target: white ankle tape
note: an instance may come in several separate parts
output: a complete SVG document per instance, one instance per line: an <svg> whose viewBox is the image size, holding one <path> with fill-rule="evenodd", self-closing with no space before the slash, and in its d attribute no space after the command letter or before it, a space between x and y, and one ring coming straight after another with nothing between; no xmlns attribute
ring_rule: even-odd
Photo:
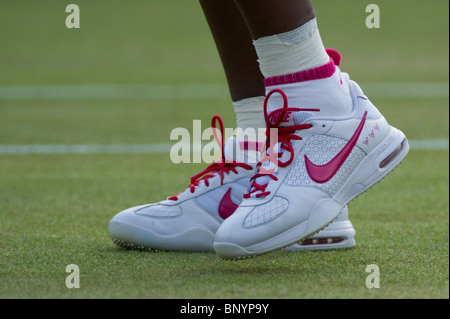
<svg viewBox="0 0 450 319"><path fill-rule="evenodd" d="M265 37L252 41L257 53L261 71L264 77L268 77L289 74L317 67L325 64L329 62L329 57L326 52L321 39L317 25L316 17L298 28L288 32Z"/></svg>

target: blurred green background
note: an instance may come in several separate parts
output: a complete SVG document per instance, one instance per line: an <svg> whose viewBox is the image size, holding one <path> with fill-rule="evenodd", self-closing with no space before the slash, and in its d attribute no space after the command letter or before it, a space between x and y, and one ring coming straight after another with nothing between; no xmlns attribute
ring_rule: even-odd
<svg viewBox="0 0 450 319"><path fill-rule="evenodd" d="M227 127L234 127L235 119L221 63L199 3L195 0L38 0L0 0L0 297L7 298L448 298L448 147L449 125L448 85L449 75L449 2L445 0L420 1L416 0L313 0L324 45L336 49L343 55L341 68L357 81L391 123L405 132L413 147L405 162L384 181L350 204L350 217L356 229L357 247L348 251L294 253L278 252L238 263L224 262L213 254L135 252L117 248L109 241L107 223L115 213L130 206L158 201L179 192L188 185L189 178L203 168L204 164L174 165L167 154L5 154L3 146L41 145L169 143L170 131L177 127L192 128L192 119L201 119L205 129L215 113L221 114ZM369 290L364 286L366 264L379 264L382 274L381 289ZM72 263L80 265L82 289L65 288L65 266ZM80 6L81 29L67 29L65 7L72 2ZM380 7L381 28L366 29L366 5L376 3Z"/></svg>
<svg viewBox="0 0 450 319"><path fill-rule="evenodd" d="M76 1L80 9L81 29L69 29L64 25L67 14L64 9L71 1L44 0L40 1L2 1L0 13L0 91L0 144L34 143L141 143L167 141L172 128L180 126L190 128L194 117L208 122L212 115L219 113L224 117L226 126L234 126L234 116L227 92L226 81L212 37L198 2L194 0L175 1L151 0L134 0L128 1L110 0ZM438 96L432 100L424 99L386 101L382 93L370 97L393 124L402 126L409 138L448 138L448 91L445 87L448 80L448 0L419 1L379 1L381 28L369 30L365 24L367 14L364 9L371 1L351 0L332 1L320 0L314 2L320 30L325 46L339 50L343 56L341 68L370 93L371 84L432 84L431 89L425 91L424 97L429 97L437 83ZM146 88L130 88L130 96L137 98L84 99L68 98L44 100L28 98L24 101L25 92L14 86L67 85L108 85L112 84L163 86L161 95L150 95L155 98L140 98L145 94ZM7 98L7 93L12 91L11 86L19 92L12 98ZM198 85L195 91L185 87L190 84ZM62 89L54 88L55 93L65 94ZM204 85L212 85L202 90L198 88ZM166 98L172 90L173 96Z"/></svg>

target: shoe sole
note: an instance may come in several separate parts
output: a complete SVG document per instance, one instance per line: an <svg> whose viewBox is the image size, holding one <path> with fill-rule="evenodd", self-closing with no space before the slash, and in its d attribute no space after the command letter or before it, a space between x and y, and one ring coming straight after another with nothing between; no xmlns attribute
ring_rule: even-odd
<svg viewBox="0 0 450 319"><path fill-rule="evenodd" d="M309 219L274 237L254 245L244 248L238 245L227 242L214 242L214 248L217 254L224 259L237 260L252 257L290 246L304 239L314 235L329 225L339 214L345 205L358 196L380 181L397 166L401 163L409 151L409 144L404 134L392 126L389 135L373 150L361 161L355 170L337 193L332 199L324 200L317 203L313 210L314 214Z"/></svg>
<svg viewBox="0 0 450 319"><path fill-rule="evenodd" d="M214 233L204 228L191 228L174 235L164 235L158 234L148 229L144 229L132 224L127 223L123 221L111 220L109 224L109 231L111 239L114 243L122 247L130 249L145 250L183 251L196 251L200 252L213 250Z"/></svg>
<svg viewBox="0 0 450 319"><path fill-rule="evenodd" d="M177 236L162 236L148 230L141 229L131 224L117 221L111 221L109 226L110 236L113 243L123 248L131 250L148 251L177 251L208 252L213 251L213 240L212 233L206 230L203 230L203 236L208 238L200 238L198 233L202 233L199 229L192 229ZM311 239L313 241L311 245L304 243L297 243L284 249L287 250L328 250L355 247L355 241L353 238L355 231L350 221L346 221L338 222L334 221L331 226L330 230L322 230L323 237L319 238L317 243L314 242L315 238ZM209 244L203 245L204 241L201 248L198 243L202 240L206 240ZM155 244L155 237L160 242L165 242L164 245ZM176 242L175 245L168 245L168 238L172 241ZM192 243L192 234L199 239ZM323 243L323 238L327 238L327 244ZM179 241L186 243L181 247ZM186 242L187 237L191 242ZM334 242L329 244L330 239Z"/></svg>
<svg viewBox="0 0 450 319"><path fill-rule="evenodd" d="M319 237L314 236L303 240L297 243L287 247L283 250L290 251L319 250L330 250L337 249L350 248L354 247L356 243L354 239L355 231L351 222L347 220L348 221L333 221L330 226L325 228L316 234L321 236Z"/></svg>

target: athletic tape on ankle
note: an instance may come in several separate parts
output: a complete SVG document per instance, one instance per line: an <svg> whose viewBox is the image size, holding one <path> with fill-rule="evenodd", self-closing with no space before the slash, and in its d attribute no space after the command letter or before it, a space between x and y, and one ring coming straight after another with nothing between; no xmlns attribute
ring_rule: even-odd
<svg viewBox="0 0 450 319"><path fill-rule="evenodd" d="M265 78L270 77L293 73L318 67L327 63L329 58L325 51L319 32L315 18L298 28L288 32L261 38L253 41L259 60L260 69Z"/></svg>

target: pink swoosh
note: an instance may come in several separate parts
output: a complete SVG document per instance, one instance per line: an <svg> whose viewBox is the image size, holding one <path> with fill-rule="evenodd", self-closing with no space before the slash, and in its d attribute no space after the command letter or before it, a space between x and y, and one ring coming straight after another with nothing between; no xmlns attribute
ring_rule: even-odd
<svg viewBox="0 0 450 319"><path fill-rule="evenodd" d="M239 205L236 205L231 199L231 188L229 188L225 195L223 197L219 205L218 211L221 218L225 219L232 215Z"/></svg>
<svg viewBox="0 0 450 319"><path fill-rule="evenodd" d="M332 160L327 163L323 165L316 165L311 162L306 155L304 156L306 169L308 174L312 180L318 183L324 183L330 180L337 172L343 164L350 154L356 144L358 140L366 120L367 114L367 110L363 116L362 120L351 138L344 147Z"/></svg>

